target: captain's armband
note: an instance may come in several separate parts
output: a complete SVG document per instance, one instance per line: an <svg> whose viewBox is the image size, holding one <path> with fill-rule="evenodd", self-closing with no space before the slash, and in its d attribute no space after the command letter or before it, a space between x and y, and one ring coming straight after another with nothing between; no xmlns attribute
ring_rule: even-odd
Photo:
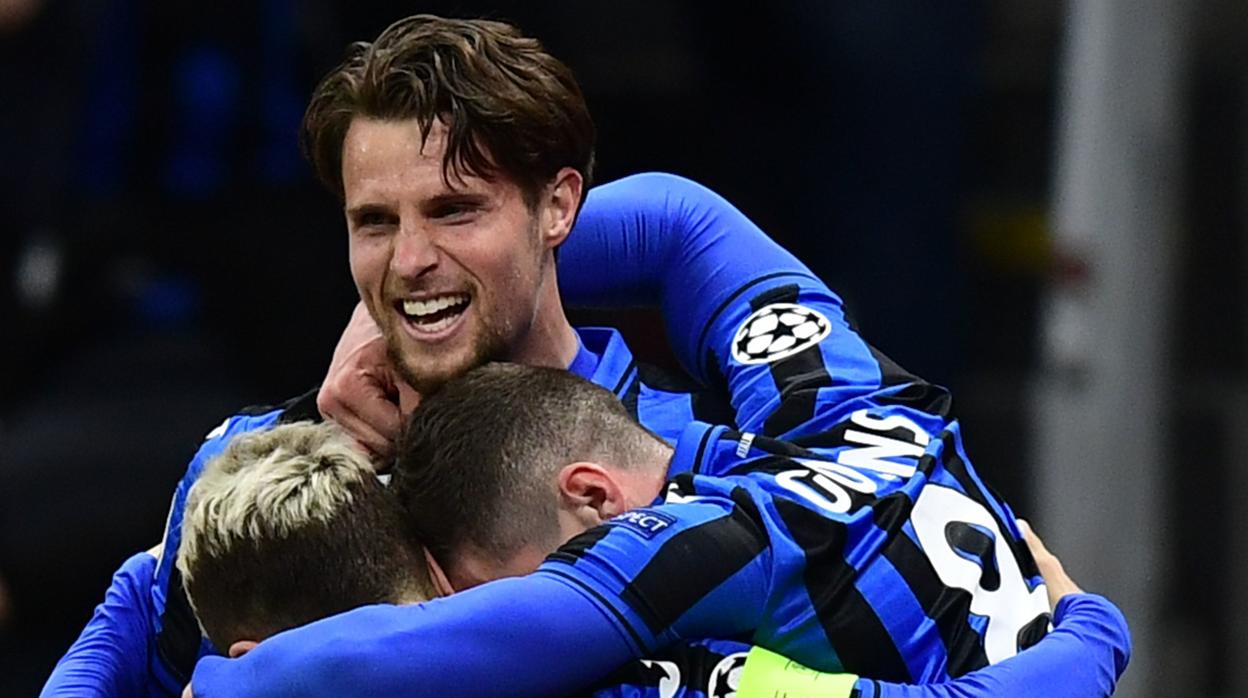
<svg viewBox="0 0 1248 698"><path fill-rule="evenodd" d="M739 680L737 698L771 698L782 695L788 698L849 698L853 693L858 677L852 674L828 673L816 671L761 647L753 647L749 652Z"/></svg>

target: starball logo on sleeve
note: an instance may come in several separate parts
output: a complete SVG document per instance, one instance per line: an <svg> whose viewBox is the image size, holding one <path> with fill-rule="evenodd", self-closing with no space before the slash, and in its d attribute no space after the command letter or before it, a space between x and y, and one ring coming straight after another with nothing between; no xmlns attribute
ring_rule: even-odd
<svg viewBox="0 0 1248 698"><path fill-rule="evenodd" d="M826 317L815 309L791 303L773 303L757 310L744 321L734 337L732 348L733 359L743 364L766 364L792 356L820 342L831 333L831 324Z"/></svg>

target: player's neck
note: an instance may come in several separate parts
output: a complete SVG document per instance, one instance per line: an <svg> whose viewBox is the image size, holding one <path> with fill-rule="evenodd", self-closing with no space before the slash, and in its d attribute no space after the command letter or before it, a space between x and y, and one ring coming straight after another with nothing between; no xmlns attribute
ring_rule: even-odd
<svg viewBox="0 0 1248 698"><path fill-rule="evenodd" d="M543 273L543 279L539 290L534 320L528 332L509 360L529 365L566 369L571 365L579 349L579 341L565 314L558 292L558 287L552 260Z"/></svg>
<svg viewBox="0 0 1248 698"><path fill-rule="evenodd" d="M674 454L674 450L664 445L660 445L650 455L648 462L642 463L641 467L635 468L637 473L634 492L638 493L638 501L630 503L632 507L647 506L662 495L667 480L671 461Z"/></svg>

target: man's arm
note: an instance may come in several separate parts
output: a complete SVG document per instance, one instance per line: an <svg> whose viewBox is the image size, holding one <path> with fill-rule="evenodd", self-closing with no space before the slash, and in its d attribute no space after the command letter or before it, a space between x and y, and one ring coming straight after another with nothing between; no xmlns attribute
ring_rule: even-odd
<svg viewBox="0 0 1248 698"><path fill-rule="evenodd" d="M353 611L275 636L241 659L204 658L194 674L194 695L204 698L220 695L387 695L414 688L430 695L543 695L569 693L607 675L614 667L685 638L704 634L736 635L756 624L762 608L730 601L760 597L767 557L751 552L753 536L742 526L703 528L692 526L656 535L654 545L644 542L644 524L619 519L569 542L537 574L493 582L457 595L412 607L375 606ZM943 685L913 686L878 682L842 674L816 673L757 648L743 666L738 694L744 698L785 685L791 695L850 696L856 688L864 698L975 698L991 696L1109 696L1129 657L1129 640L1123 615L1102 597L1074 592L1059 601L1056 613L1057 630L1021 654ZM646 589L637 571L658 566L664 550L707 551L707 541L687 546L689 534L716 540L715 554L686 559L687 569L669 570L676 575L709 575L708 567L736 568L740 559L745 573L707 582L707 589L685 600L697 607L689 610L679 599L688 585L671 586L662 595ZM624 686L598 695L647 695L644 687ZM707 516L702 524L725 521L725 517ZM712 504L678 505L712 511ZM637 548L653 549L648 557L636 555ZM799 692L817 687L819 694ZM658 514L676 511L661 506Z"/></svg>
<svg viewBox="0 0 1248 698"><path fill-rule="evenodd" d="M572 539L549 557L538 572L528 576L500 580L414 607L371 606L275 635L238 660L203 659L195 670L193 686L195 696L234 695L341 695L345 692L390 695L406 686L430 695L564 695L596 683L626 662L689 638L738 635L754 628L765 608L770 561L764 535L739 517L725 501L706 501L660 510L653 521L620 517ZM681 605L697 603L699 613L680 614Z"/></svg>
<svg viewBox="0 0 1248 698"><path fill-rule="evenodd" d="M57 665L43 688L41 696L137 696L146 694L147 683L142 669L146 666L150 634L150 589L156 565L156 558L147 552L137 554L127 560L115 574L105 597L80 635Z"/></svg>
<svg viewBox="0 0 1248 698"><path fill-rule="evenodd" d="M995 698L1003 695L1018 698L1098 698L1110 696L1129 659L1130 642L1125 619L1115 605L1102 596L1080 593L1064 597L1055 611L1056 628L1036 645L1011 658L942 684L909 685L884 682L842 674L817 672L759 647L751 648L742 668L736 698L769 698L782 694L791 698Z"/></svg>
<svg viewBox="0 0 1248 698"><path fill-rule="evenodd" d="M731 395L739 429L777 438L796 438L829 419L811 420L816 400L822 394L824 405L870 407L902 393L906 406L943 418L949 402L945 392L908 374L866 343L849 325L841 299L792 254L782 248L728 201L698 183L669 174L649 173L627 177L591 190L577 226L561 250L559 277L566 304L605 307L653 305L661 306L674 353L691 374L705 385L724 385Z"/></svg>
<svg viewBox="0 0 1248 698"><path fill-rule="evenodd" d="M495 581L451 596L414 606L368 606L273 636L239 659L205 657L195 669L192 693L200 698L223 696L389 696L410 694L458 696L534 696L565 695L584 688L642 651L609 614L606 607L569 582L551 575L534 575Z"/></svg>

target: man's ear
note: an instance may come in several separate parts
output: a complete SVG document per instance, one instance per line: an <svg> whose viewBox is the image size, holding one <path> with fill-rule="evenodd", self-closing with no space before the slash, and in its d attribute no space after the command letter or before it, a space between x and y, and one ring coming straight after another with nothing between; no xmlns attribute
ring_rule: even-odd
<svg viewBox="0 0 1248 698"><path fill-rule="evenodd" d="M451 596L454 592L454 588L450 583L445 572L432 555L427 548L422 548L424 554L430 577L435 591L439 597Z"/></svg>
<svg viewBox="0 0 1248 698"><path fill-rule="evenodd" d="M544 199L541 203L541 234L544 245L548 248L554 248L561 244L571 231L583 194L584 180L578 171L570 167L563 167L543 190Z"/></svg>
<svg viewBox="0 0 1248 698"><path fill-rule="evenodd" d="M621 484L608 468L593 462L576 462L566 466L560 471L558 481L560 492L561 508L568 511L586 526L592 526L615 517L627 510L623 489Z"/></svg>
<svg viewBox="0 0 1248 698"><path fill-rule="evenodd" d="M227 654L232 659L236 659L242 656L256 647L259 643L249 640L241 640L235 642L230 646Z"/></svg>

